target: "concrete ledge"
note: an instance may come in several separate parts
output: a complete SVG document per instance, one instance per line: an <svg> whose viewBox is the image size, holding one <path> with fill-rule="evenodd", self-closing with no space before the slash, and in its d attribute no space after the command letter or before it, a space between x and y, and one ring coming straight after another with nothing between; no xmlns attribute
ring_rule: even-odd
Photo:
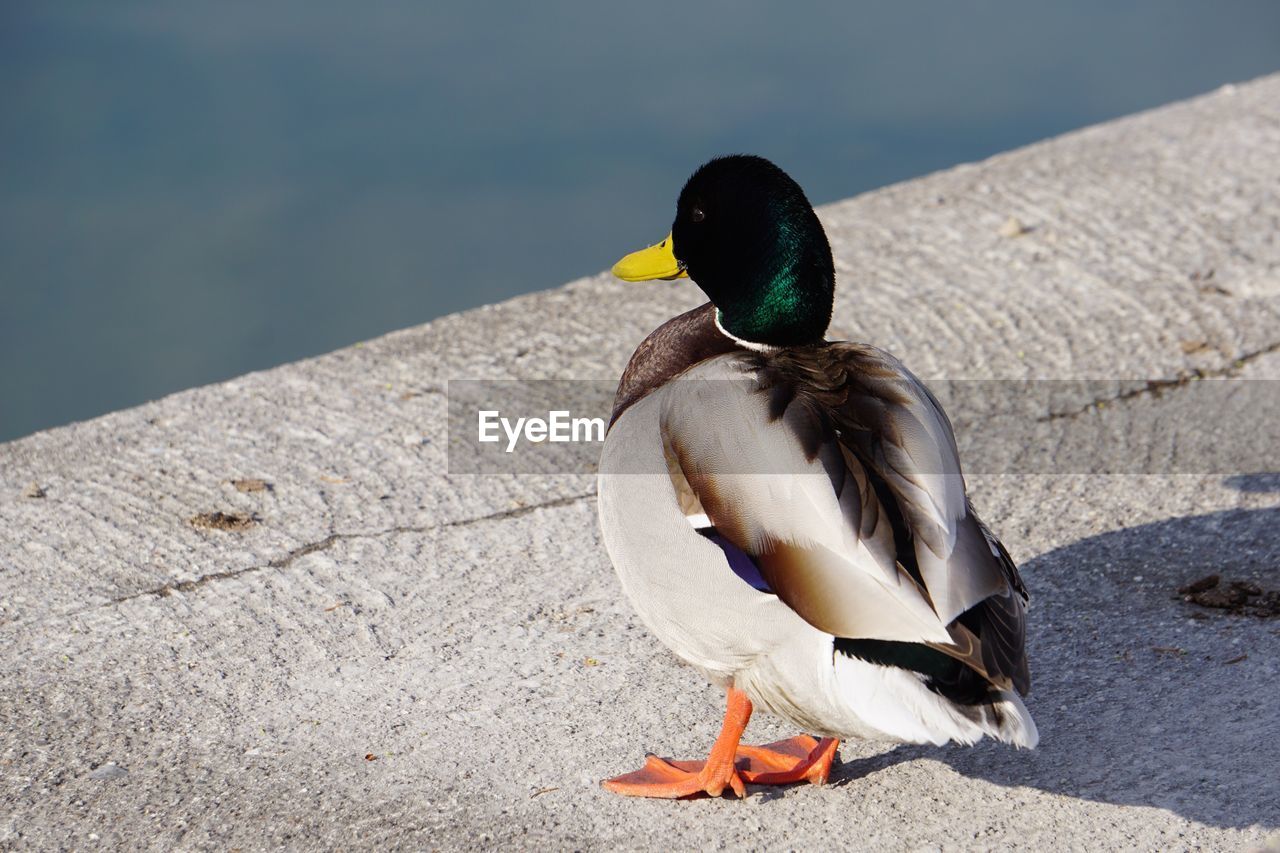
<svg viewBox="0 0 1280 853"><path fill-rule="evenodd" d="M1036 597L1031 641L1040 750L898 748L851 742L833 787L753 795L746 802L638 803L604 795L595 780L635 764L646 749L693 756L714 737L720 697L661 649L629 612L597 537L589 476L462 477L446 473L445 381L460 378L614 378L643 334L700 298L687 284L624 287L602 275L389 335L366 344L0 445L0 845L54 847L477 846L1033 847L1251 848L1280 830L1275 689L1280 648L1276 622L1197 609L1172 595L1176 586L1211 572L1276 587L1280 491L1275 475L1134 477L979 476L974 499L1006 538ZM1133 394L1088 416L1165 403L1144 382L1190 376L1280 376L1280 74L831 205L821 211L836 253L840 287L833 334L886 346L925 377L1134 379ZM245 513L248 525L228 531L190 521L208 512ZM786 735L762 718L750 736Z"/></svg>

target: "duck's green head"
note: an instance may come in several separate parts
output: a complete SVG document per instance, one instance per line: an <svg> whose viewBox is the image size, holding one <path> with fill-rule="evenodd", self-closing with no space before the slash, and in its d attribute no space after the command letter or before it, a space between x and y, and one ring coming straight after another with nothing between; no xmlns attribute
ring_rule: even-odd
<svg viewBox="0 0 1280 853"><path fill-rule="evenodd" d="M787 346L821 341L830 321L834 290L834 268L830 248L821 224L799 185L772 162L756 156L736 155L711 160L693 173L680 194L670 237L658 244L625 257L612 269L618 277L631 281L690 276L716 306L721 327L737 338L767 345Z"/></svg>

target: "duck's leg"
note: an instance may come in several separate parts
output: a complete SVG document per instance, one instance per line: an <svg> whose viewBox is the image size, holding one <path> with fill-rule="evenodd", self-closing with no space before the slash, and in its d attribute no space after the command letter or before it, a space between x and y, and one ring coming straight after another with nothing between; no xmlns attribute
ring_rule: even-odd
<svg viewBox="0 0 1280 853"><path fill-rule="evenodd" d="M717 797L728 787L739 797L745 796L745 782L735 765L739 742L752 713L752 703L742 691L731 688L727 691L727 708L722 728L705 762L670 762L650 754L643 769L606 780L602 784L606 789L622 795L666 798L679 798L703 793Z"/></svg>

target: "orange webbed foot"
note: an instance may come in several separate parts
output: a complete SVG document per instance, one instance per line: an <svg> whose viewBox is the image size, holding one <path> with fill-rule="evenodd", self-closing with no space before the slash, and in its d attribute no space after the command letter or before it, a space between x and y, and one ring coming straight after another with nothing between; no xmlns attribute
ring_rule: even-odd
<svg viewBox="0 0 1280 853"><path fill-rule="evenodd" d="M761 746L738 744L732 765L725 762L671 760L649 755L642 769L601 782L606 789L623 795L674 799L701 795L720 796L727 788L739 797L745 797L745 784L764 785L782 785L805 781L819 785L827 783L839 741L828 737L820 741L802 735Z"/></svg>
<svg viewBox="0 0 1280 853"><path fill-rule="evenodd" d="M649 755L644 766L639 770L606 780L600 784L606 789L623 795L674 799L701 795L720 796L727 788L740 798L746 795L746 783L769 785L807 781L823 785L827 780L840 741L829 737L819 741L804 735L760 746L743 745L739 742L751 716L752 705L744 692L731 687L727 692L726 715L719 735L706 761L675 761Z"/></svg>
<svg viewBox="0 0 1280 853"><path fill-rule="evenodd" d="M805 781L819 785L826 784L840 741L832 738L824 738L820 741L806 735L800 735L761 746L739 745L737 755L744 779L750 784L769 785L779 785Z"/></svg>
<svg viewBox="0 0 1280 853"><path fill-rule="evenodd" d="M698 761L670 761L649 754L642 769L603 781L602 786L615 793L631 796L666 798L672 799L701 795L720 796L727 788L740 798L745 796L745 784L742 775L732 763L722 762L718 763Z"/></svg>

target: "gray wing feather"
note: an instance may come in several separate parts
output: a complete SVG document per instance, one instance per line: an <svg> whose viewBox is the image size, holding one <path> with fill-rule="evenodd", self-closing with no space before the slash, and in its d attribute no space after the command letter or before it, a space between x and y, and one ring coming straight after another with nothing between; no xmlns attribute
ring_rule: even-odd
<svg viewBox="0 0 1280 853"><path fill-rule="evenodd" d="M1028 682L1024 649L1025 590L1007 553L970 509L950 422L926 387L894 358L874 348L849 343L722 357L696 372L707 379L737 378L737 383L678 381L667 387L663 426L676 491L704 510L718 532L755 560L771 589L806 621L836 636L924 643L964 662L994 683L1024 690Z"/></svg>
<svg viewBox="0 0 1280 853"><path fill-rule="evenodd" d="M952 428L942 408L926 387L895 358L872 347L853 344L832 344L821 348L789 350L758 358L762 387L776 400L789 399L789 406L808 413L815 423L805 432L796 433L816 443L836 439L871 477L879 478L888 494L878 496L882 511L896 512L910 534L911 555L896 554L899 561L909 555L938 617L946 624L987 597L1008 591L1008 580L999 560L992 557L982 530L970 510Z"/></svg>

